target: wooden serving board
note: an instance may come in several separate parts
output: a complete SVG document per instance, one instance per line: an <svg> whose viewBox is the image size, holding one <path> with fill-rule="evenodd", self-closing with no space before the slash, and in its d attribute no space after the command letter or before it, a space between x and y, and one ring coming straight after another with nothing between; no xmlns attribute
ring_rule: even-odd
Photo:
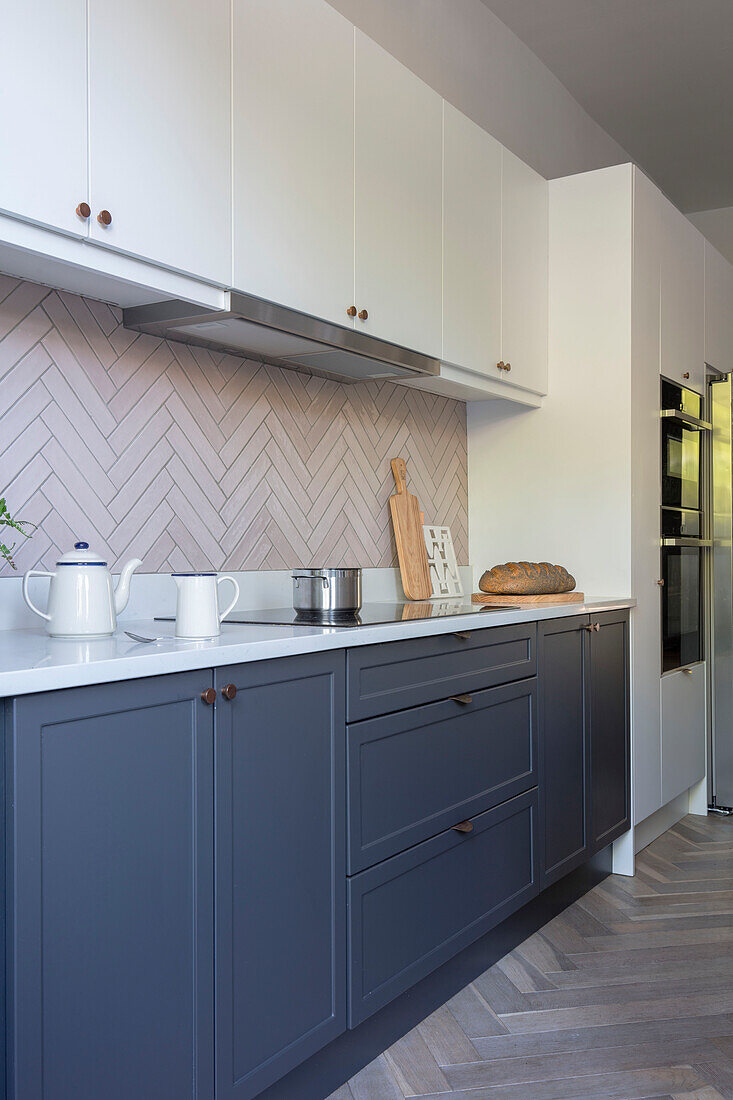
<svg viewBox="0 0 733 1100"><path fill-rule="evenodd" d="M576 603L582 603L586 600L584 593L576 591L563 593L524 595L494 594L479 592L472 595L472 602L501 605L512 605L525 606Z"/></svg>
<svg viewBox="0 0 733 1100"><path fill-rule="evenodd" d="M411 600L428 600L432 594L432 588L419 506L416 496L407 492L406 483L406 464L402 458L391 459L391 466L397 490L389 499L390 509L399 561L402 584L405 596Z"/></svg>

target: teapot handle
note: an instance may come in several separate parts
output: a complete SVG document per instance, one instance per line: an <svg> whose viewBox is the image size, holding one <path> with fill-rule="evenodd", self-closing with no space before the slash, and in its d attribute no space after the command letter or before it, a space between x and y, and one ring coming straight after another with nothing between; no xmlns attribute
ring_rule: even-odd
<svg viewBox="0 0 733 1100"><path fill-rule="evenodd" d="M52 578L56 575L50 572L31 569L24 574L22 588L23 597L29 609L47 621L51 621L51 616L37 608L32 602L28 593L28 581L31 576L46 576Z"/></svg>
<svg viewBox="0 0 733 1100"><path fill-rule="evenodd" d="M230 581L233 585L235 590L235 594L232 601L225 611L219 613L219 623L229 614L236 604L239 597L240 591L238 583L234 577L227 575L217 578L217 588L223 581Z"/></svg>

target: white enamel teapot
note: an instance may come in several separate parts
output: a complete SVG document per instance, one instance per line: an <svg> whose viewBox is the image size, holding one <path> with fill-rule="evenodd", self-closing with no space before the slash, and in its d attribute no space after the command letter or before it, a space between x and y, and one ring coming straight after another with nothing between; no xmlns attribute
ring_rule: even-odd
<svg viewBox="0 0 733 1100"><path fill-rule="evenodd" d="M25 573L22 588L24 600L29 608L47 622L47 630L52 637L81 638L101 638L113 634L116 628L116 617L128 604L131 574L143 563L137 558L124 564L115 590L106 561L90 550L87 542L76 542L74 550L59 557L56 573L32 569ZM48 600L47 612L43 612L33 604L28 593L28 582L33 575L51 577Z"/></svg>

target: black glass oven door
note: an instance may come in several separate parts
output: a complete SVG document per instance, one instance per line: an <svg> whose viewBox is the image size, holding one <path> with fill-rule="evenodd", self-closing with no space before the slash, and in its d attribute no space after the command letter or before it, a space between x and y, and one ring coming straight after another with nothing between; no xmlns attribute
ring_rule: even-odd
<svg viewBox="0 0 733 1100"><path fill-rule="evenodd" d="M687 429L681 423L670 420L662 420L661 434L662 442L662 507L700 510L700 472L701 432Z"/></svg>
<svg viewBox="0 0 733 1100"><path fill-rule="evenodd" d="M702 660L701 583L702 551L699 547L663 547L662 552L662 574L664 582L662 590L662 671L667 672Z"/></svg>

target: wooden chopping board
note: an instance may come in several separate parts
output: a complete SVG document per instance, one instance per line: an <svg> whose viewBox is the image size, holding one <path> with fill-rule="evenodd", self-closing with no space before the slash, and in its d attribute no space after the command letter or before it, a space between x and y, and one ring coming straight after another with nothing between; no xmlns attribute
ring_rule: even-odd
<svg viewBox="0 0 733 1100"><path fill-rule="evenodd" d="M584 593L576 591L562 593L525 595L495 594L480 592L472 593L472 602L489 604L525 606L574 603L582 603L586 600Z"/></svg>
<svg viewBox="0 0 733 1100"><path fill-rule="evenodd" d="M389 503L399 561L402 584L405 596L411 600L429 600L432 594L432 587L418 501L416 497L408 492L406 486L406 462L400 458L395 458L390 461L397 491L389 499Z"/></svg>

